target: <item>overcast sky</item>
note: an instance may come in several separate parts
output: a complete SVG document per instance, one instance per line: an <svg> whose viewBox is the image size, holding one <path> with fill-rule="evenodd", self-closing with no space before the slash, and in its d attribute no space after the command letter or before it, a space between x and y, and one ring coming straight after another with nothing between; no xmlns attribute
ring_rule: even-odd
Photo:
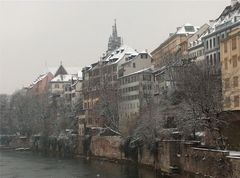
<svg viewBox="0 0 240 178"><path fill-rule="evenodd" d="M116 17L119 36L123 37L124 44L128 45L140 51L146 49L150 52L168 37L169 33L176 31L176 27L189 23L200 26L212 19L217 18L226 6L230 4L230 0L191 0L187 1L181 0L169 0L164 1L158 0L147 1L127 0L119 1L115 0L111 1L83 1L79 0L71 1L49 1L45 0L41 1L10 1L0 1L0 93L11 93L32 82L37 76L43 72L46 65L51 67L59 65L61 60L65 66L72 66L81 68L98 60L107 49L107 44L114 20Z"/></svg>

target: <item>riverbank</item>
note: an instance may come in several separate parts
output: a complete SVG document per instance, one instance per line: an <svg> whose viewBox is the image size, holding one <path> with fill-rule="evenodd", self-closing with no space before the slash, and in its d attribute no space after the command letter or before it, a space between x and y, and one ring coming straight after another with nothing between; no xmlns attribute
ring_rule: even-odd
<svg viewBox="0 0 240 178"><path fill-rule="evenodd" d="M155 173L149 170L140 168L133 164L117 164L97 159L97 160L92 159L87 161L84 159L75 159L56 157L42 156L44 155L37 154L30 152L17 152L8 150L10 151L0 151L0 160L1 166L0 177L9 178L15 177L38 178L94 178L98 177L107 178L155 178Z"/></svg>
<svg viewBox="0 0 240 178"><path fill-rule="evenodd" d="M215 177L218 178L239 178L240 172L240 156L231 154L231 152L227 151L205 148L201 147L198 142L188 142L180 140L164 140L157 142L155 152L153 152L145 145L133 148L129 147L123 149L122 142L122 138L119 136L93 136L88 141L84 138L76 140L49 138L51 139L42 139L44 142L41 141L41 138L35 139L29 139L29 143L23 142L27 145L31 145L32 151L36 153L42 152L46 155L59 158L62 157L69 157L82 159L88 161L96 161L107 162L121 165L128 164L134 164L138 167L150 170L155 173L156 172L161 175L165 175L174 177L195 178ZM79 145L72 144L76 142ZM17 144L9 144L13 146Z"/></svg>

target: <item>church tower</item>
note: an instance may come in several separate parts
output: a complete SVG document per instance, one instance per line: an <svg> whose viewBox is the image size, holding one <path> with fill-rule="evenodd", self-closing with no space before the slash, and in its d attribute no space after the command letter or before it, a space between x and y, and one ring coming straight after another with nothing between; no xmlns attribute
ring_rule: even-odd
<svg viewBox="0 0 240 178"><path fill-rule="evenodd" d="M118 48L122 45L121 42L121 37L118 36L117 31L116 18L114 21L114 25L112 27L112 33L109 38L108 45L108 47L107 54L111 53L113 51Z"/></svg>

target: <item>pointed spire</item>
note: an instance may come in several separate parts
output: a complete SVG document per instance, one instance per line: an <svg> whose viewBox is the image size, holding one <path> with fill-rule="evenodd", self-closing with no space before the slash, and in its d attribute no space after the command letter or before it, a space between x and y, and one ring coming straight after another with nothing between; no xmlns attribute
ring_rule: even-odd
<svg viewBox="0 0 240 178"><path fill-rule="evenodd" d="M116 19L114 19L114 25L112 27L112 36L111 34L109 38L108 47L107 54L108 54L116 49L121 46L121 37L118 36L117 31Z"/></svg>
<svg viewBox="0 0 240 178"><path fill-rule="evenodd" d="M116 19L114 19L114 25L112 27L112 35L115 39L117 36L117 30Z"/></svg>

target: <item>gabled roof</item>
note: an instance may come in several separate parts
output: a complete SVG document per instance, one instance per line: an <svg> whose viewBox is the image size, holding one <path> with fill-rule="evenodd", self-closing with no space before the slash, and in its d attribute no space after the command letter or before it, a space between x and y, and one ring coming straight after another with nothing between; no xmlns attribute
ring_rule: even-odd
<svg viewBox="0 0 240 178"><path fill-rule="evenodd" d="M59 74L64 75L69 74L74 75L78 75L78 77L81 77L82 75L82 68L78 67L63 67L61 64L58 68L56 67L49 67L48 66L47 71L52 73L54 76L55 78L57 75L61 75Z"/></svg>
<svg viewBox="0 0 240 178"><path fill-rule="evenodd" d="M66 70L62 65L63 64L61 64L54 75L54 77L58 76L59 75L64 75L68 74Z"/></svg>

